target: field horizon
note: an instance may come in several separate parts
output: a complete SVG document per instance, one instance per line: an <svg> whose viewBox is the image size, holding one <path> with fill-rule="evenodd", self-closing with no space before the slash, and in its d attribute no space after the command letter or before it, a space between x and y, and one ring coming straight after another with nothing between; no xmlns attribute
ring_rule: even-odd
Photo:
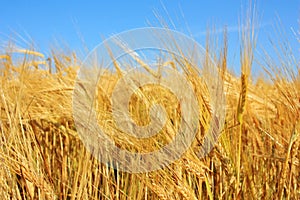
<svg viewBox="0 0 300 200"><path fill-rule="evenodd" d="M74 115L74 93L79 73L84 61L79 59L76 51L63 52L50 49L52 54L48 57L32 48L17 48L14 44L1 50L0 61L0 199L134 199L138 200L175 199L300 199L300 67L298 57L293 55L289 47L288 41L283 40L273 45L279 56L275 59L266 52L261 66L266 75L254 77L250 71L255 60L256 36L254 17L244 19L245 25L240 31L241 46L240 51L240 75L233 74L228 67L228 33L225 27L221 38L214 37L213 31L207 31L203 67L210 66L213 61L216 67L216 75L221 78L218 83L226 99L225 103L226 115L223 122L214 113L218 101L223 102L220 96L214 96L209 92L210 84L216 82L204 79L211 76L202 76L205 70L200 69L188 62L192 57L179 59L174 56L168 57L160 53L161 67L170 66L189 82L198 105L196 112L201 116L197 121L197 128L194 140L181 157L161 169L140 173L131 173L121 170L118 166L100 162L86 146L79 132L78 123L82 122L88 131L89 126L86 122L86 115ZM155 103L162 105L167 113L166 122L158 135L144 139L133 137L119 130L115 121L112 105L115 86L129 72L120 66L130 66L134 62L120 63L108 45L107 52L112 62L113 70L106 69L95 87L94 95L89 99L91 108L95 110L98 125L102 127L118 148L137 153L142 153L154 151L171 142L178 133L184 113L180 99L170 90L150 84L144 87L138 87L137 91L130 98L127 109L134 122L141 126L151 123L151 115L150 107ZM211 124L224 122L218 127L218 141L204 158L199 158L197 153ZM160 81L168 78L160 68L156 71L149 69L147 63L125 48L131 59L145 70L132 81L137 81L142 77L158 77ZM177 83L179 79L170 77L169 82ZM176 46L178 41L172 39L170 45ZM99 145L104 145L103 141L99 140ZM95 142L94 137L88 142ZM177 51L183 52L184 48Z"/></svg>

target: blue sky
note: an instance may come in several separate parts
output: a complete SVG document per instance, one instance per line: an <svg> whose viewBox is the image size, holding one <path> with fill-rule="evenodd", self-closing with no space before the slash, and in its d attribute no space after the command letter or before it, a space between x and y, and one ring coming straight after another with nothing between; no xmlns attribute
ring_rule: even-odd
<svg viewBox="0 0 300 200"><path fill-rule="evenodd" d="M204 1L165 0L125 1L86 1L54 0L50 1L24 0L5 0L1 2L0 21L0 33L1 45L12 38L16 39L21 45L26 46L26 42L22 41L21 37L28 41L32 38L35 43L38 50L45 52L56 43L56 46L66 46L77 51L83 49L82 37L85 44L90 50L105 38L117 33L131 29L143 27L151 25L158 26L159 24L158 15L162 18L173 28L173 23L177 30L189 34L191 33L201 45L205 45L205 33L208 26L214 25L217 30L221 29L226 25L229 31L229 65L234 66L239 65L238 54L239 54L238 31L238 26L241 14L249 5L248 1L229 0L225 1L218 0ZM258 30L258 48L263 47L268 51L268 38L274 36L274 31L273 27L277 21L277 16L279 16L288 39L295 51L298 55L300 46L291 30L299 31L300 27L300 0L294 0L287 1L277 0L262 0L257 2L257 7L260 19Z"/></svg>

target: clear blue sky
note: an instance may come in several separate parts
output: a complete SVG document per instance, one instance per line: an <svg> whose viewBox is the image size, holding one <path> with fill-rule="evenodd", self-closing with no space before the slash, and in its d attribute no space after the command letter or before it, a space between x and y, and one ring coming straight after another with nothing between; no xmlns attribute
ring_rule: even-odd
<svg viewBox="0 0 300 200"><path fill-rule="evenodd" d="M33 39L40 51L46 51L53 45L54 41L65 42L72 49L82 49L82 42L79 36L81 34L88 48L91 49L102 41L102 39L114 34L130 29L159 24L155 14L159 15L171 25L170 18L175 23L176 29L185 33L191 32L198 41L203 45L205 40L205 32L208 26L214 24L216 29L220 29L227 24L229 31L229 47L230 65L239 65L238 56L239 52L238 35L237 29L241 12L246 10L249 1L228 0L224 1L218 0L205 1L163 0L115 1L86 1L54 0L50 1L24 0L5 0L1 2L0 21L0 33L1 45L11 38L15 38L23 44L20 38L18 38L14 32L18 33L27 40L29 40L29 36ZM266 42L268 37L274 35L272 26L276 23L276 16L279 16L295 53L300 54L299 44L292 32L291 28L298 32L300 28L299 22L300 16L300 0L294 0L286 1L280 0L258 0L257 5L260 18L260 25L258 39L258 47L268 48Z"/></svg>

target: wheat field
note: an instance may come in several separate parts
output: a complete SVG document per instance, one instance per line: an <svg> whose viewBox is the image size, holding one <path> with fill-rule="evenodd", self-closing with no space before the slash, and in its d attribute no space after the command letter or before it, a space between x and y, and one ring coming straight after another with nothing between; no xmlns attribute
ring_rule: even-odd
<svg viewBox="0 0 300 200"><path fill-rule="evenodd" d="M254 78L251 74L251 67L254 60L253 53L255 48L254 29L246 29L251 31L241 32L243 45L241 49L240 76L231 73L227 65L227 42L225 29L221 51L216 52L211 42L212 37L207 39L206 52L210 54L218 67L226 99L226 117L220 138L210 154L200 160L195 153L211 118L209 106L210 99L198 74L183 61L179 62L193 86L202 113L196 138L192 145L179 160L160 170L144 173L129 173L120 171L98 161L87 151L76 130L72 113L72 98L76 77L81 64L76 52L56 54L55 50L49 58L33 49L6 49L0 56L0 134L0 199L135 199L139 200L172 199L300 199L300 134L300 74L299 63L291 63L283 56L281 64L275 65L271 59L266 59L266 76ZM137 95L131 98L129 109L136 122L144 124L149 122L147 110L151 101L160 100L170 115L166 127L160 135L143 142L125 135L115 134L116 129L111 116L109 97L115 84L122 75L116 73L108 73L99 84L99 91L105 90L107 95L98 95L95 106L98 112L98 123L105 128L118 145L131 151L141 152L154 150L169 142L175 134L176 122L180 116L176 100L170 93L162 88L158 89L145 88L140 92L144 95Z"/></svg>

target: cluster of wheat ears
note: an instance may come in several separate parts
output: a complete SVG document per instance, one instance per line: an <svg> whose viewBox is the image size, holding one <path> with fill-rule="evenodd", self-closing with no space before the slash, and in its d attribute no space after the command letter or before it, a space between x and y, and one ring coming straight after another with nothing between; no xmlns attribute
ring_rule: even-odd
<svg viewBox="0 0 300 200"><path fill-rule="evenodd" d="M229 72L227 64L227 42L225 29L222 47L217 53L210 39L207 39L206 52L217 63L226 99L226 117L220 138L210 154L200 160L195 153L211 119L209 102L210 98L205 89L204 84L195 71L182 61L180 64L187 78L192 84L200 106L201 117L199 121L200 126L195 141L180 159L160 170L146 173L129 173L116 170L94 158L83 144L76 130L72 114L72 96L77 73L81 64L75 53L67 54L52 54L48 60L40 53L33 50L8 49L0 57L0 199L148 199L295 199L300 199L300 156L299 152L300 138L300 76L299 64L290 62L288 52L284 52L278 65L270 58L266 57L266 69L267 75L254 81L250 73L255 45L254 27L241 32L242 45L241 52L241 75L237 76ZM180 108L170 92L161 88L144 87L140 92L144 95L134 95L131 99L129 107L133 119L140 125L149 123L149 106L143 98L147 97L147 101L160 101L169 114L166 125L160 134L142 142L125 134L117 134L111 114L111 107L109 99L115 84L122 75L115 62L116 72L104 75L99 83L99 91L105 91L105 95L99 95L94 106L98 113L98 122L116 142L120 148L138 152L153 151L170 142L175 133L180 115ZM294 74L295 66L299 76Z"/></svg>

